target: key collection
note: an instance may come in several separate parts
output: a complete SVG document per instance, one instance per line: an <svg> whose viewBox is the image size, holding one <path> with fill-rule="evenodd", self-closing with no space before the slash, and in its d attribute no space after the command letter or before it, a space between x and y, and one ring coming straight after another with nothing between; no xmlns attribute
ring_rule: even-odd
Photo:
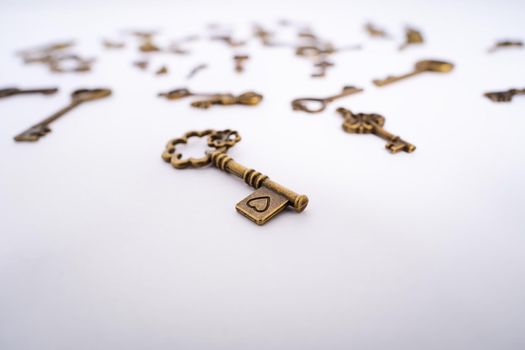
<svg viewBox="0 0 525 350"><path fill-rule="evenodd" d="M136 40L136 50L143 57L131 63L133 67L149 73L151 66L149 57L154 54L191 55L190 46L192 42L207 40L223 44L232 51L231 55L233 72L240 75L251 67L252 56L245 50L246 43L252 40L259 41L264 48L288 48L300 59L310 61L312 65L311 77L317 79L325 77L329 69L335 65L333 58L339 52L361 50L365 47L360 44L334 45L331 41L317 35L310 27L287 20L281 20L275 29L271 30L259 24L253 26L252 36L247 38L236 37L231 31L219 24L213 23L208 25L205 34L191 35L174 40L168 45L161 45L156 31L127 31L122 34ZM242 139L236 130L209 130L191 131L168 142L161 158L177 169L212 166L243 179L255 191L236 205L237 211L258 225L265 224L289 205L300 213L307 207L308 196L300 195L271 180L267 176L240 164L227 155L228 151ZM75 52L75 41L62 41L31 49L19 51L17 55L27 64L41 64L54 73L85 73L92 70L96 59L86 57ZM393 154L401 152L411 153L417 150L415 146L384 129L385 117L375 113L355 113L347 108L337 107L335 112L343 118L342 129L349 134L373 134L387 141L385 148ZM210 93L194 92L187 88L178 88L158 93L158 97L171 101L193 97L190 107L207 110L214 106L239 106L255 107L263 101L263 95L254 91L248 91L238 94L227 92L214 92ZM80 89L72 92L69 104L47 118L23 131L13 138L18 142L35 142L52 131L50 125L68 112L82 104L109 97L113 92L106 88ZM325 111L334 101L365 92L363 88L347 85L333 95L325 97L312 97L296 98L290 102L293 111L315 114ZM452 62L433 59L418 60L411 71L400 75L392 75L385 78L372 80L373 85L380 88L422 73L451 73L455 67ZM177 150L177 146L186 144L190 138L206 138L208 148L201 158L186 158ZM58 92L58 88L52 87L25 89L10 87L0 90L0 99L18 95L43 95L50 96ZM420 30L412 27L405 27L404 40L397 46L400 52L417 45L423 45L426 40ZM525 89L512 88L506 91L488 92L483 95L493 102L509 102L516 96L525 94ZM368 21L362 29L374 40L396 40L390 32ZM523 49L524 43L518 40L501 40L488 49L489 53L511 49ZM122 50L131 46L125 39L105 39L100 42L105 50ZM186 76L187 81L212 68L207 62L196 62ZM280 39L278 34L281 29L296 31L295 42L287 42ZM167 76L171 71L166 64L152 68L152 75Z"/></svg>

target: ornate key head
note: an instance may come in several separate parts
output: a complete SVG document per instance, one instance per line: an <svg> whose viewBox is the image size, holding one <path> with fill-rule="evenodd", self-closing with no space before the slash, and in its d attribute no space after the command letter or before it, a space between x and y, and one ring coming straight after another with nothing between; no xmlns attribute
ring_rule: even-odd
<svg viewBox="0 0 525 350"><path fill-rule="evenodd" d="M242 139L241 138L237 131L227 129L222 131L218 131L209 129L202 131L191 131L186 133L181 137L169 141L162 155L163 160L169 163L174 167L178 169L183 169L188 167L197 168L203 167L211 164L211 157L213 152L209 150L205 151L203 156L198 158L188 157L190 158L183 158L183 154L177 151L177 145L187 144L190 137L207 138L207 145L212 148L212 151L218 151L224 153Z"/></svg>
<svg viewBox="0 0 525 350"><path fill-rule="evenodd" d="M110 89L81 89L73 92L71 96L74 101L77 102L85 102L104 98L110 96L111 94L112 93Z"/></svg>
<svg viewBox="0 0 525 350"><path fill-rule="evenodd" d="M350 133L363 134L373 133L376 126L382 127L385 122L385 118L378 114L369 114L361 113L355 114L348 110L343 108L338 108L336 111L343 115L344 119L343 128L346 132Z"/></svg>
<svg viewBox="0 0 525 350"><path fill-rule="evenodd" d="M455 65L449 62L434 60L421 60L423 61L418 61L415 66L416 70L421 71L428 71L440 73L446 73L452 71Z"/></svg>

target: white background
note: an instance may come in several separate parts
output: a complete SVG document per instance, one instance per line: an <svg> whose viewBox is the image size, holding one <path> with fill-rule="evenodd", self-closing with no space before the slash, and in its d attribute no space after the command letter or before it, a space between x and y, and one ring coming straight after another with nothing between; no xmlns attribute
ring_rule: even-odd
<svg viewBox="0 0 525 350"><path fill-rule="evenodd" d="M485 50L498 39L525 39L524 1L322 1L310 5L302 1L216 1L126 2L0 1L0 82L2 86L60 86L61 93L52 97L22 96L0 100L0 349L178 349L275 349L523 349L525 345L525 207L525 98L517 96L511 104L496 104L482 97L483 92L525 86L524 50L509 50L490 55ZM286 49L262 49L256 41L240 51L252 56L243 75L233 73L230 49L219 43L200 42L186 46L194 51L191 56L155 55L148 73L130 66L139 57L133 39L120 35L124 29L158 29L162 34L160 41L203 32L208 22L228 23L240 37L248 35L253 20L285 32L274 24L282 17L311 24L315 31L339 45L363 43L363 51L337 54L326 79L310 79L311 65ZM212 168L175 170L159 158L167 141L191 129L236 128L244 139L229 153L239 162L260 171L293 190L309 195L311 205L301 214L288 210L261 228L236 213L233 206L252 191L241 180ZM79 53L98 58L92 74L53 75L40 65L26 66L13 54L17 50L62 39L77 39ZM341 131L342 118L333 111L339 106L385 115L387 129L418 146L414 154L389 155L382 140L370 135L350 135ZM170 102L155 97L159 91L184 86L203 91L259 91L266 97L260 107L217 107L205 112L189 108L189 100ZM113 88L113 97L84 105L52 125L53 132L34 144L16 144L11 137L66 104L72 89L103 86ZM457 64L453 74L427 74L383 88L373 87L371 79L410 70L416 60L429 57L449 60ZM294 97L331 95L345 85L365 87L365 93L336 101L321 115L293 112L288 104ZM428 43L399 53L396 49L406 23L422 29ZM391 31L396 41L369 40L361 27L369 19ZM126 39L128 46L123 52L102 50L100 38ZM184 79L189 70L201 62L211 66L188 82ZM170 65L170 75L157 78L152 72L163 64Z"/></svg>

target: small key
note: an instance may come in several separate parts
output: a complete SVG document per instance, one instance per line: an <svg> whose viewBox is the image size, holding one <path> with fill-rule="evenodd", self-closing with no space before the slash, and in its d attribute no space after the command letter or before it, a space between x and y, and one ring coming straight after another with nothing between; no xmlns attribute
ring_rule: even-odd
<svg viewBox="0 0 525 350"><path fill-rule="evenodd" d="M424 72L447 73L453 70L454 64L445 61L429 60L423 60L417 62L415 66L413 71L407 74L402 75L398 76L389 76L385 79L379 80L373 80L373 82L376 86L380 87L417 75Z"/></svg>
<svg viewBox="0 0 525 350"><path fill-rule="evenodd" d="M223 171L241 178L249 185L256 189L251 195L237 203L236 208L238 212L258 225L263 225L275 216L289 205L299 213L305 209L309 201L307 195L300 195L271 180L266 176L252 169L245 167L234 160L226 154L227 150L240 141L240 136L236 131L226 130L222 131L207 130L200 132L194 131L186 133L183 137L169 141L162 155L163 160L169 163L177 169L192 167L196 168L206 166L210 164ZM208 137L208 146L214 149L200 158L183 159L181 154L175 148L180 144L186 144L191 137Z"/></svg>
<svg viewBox="0 0 525 350"><path fill-rule="evenodd" d="M321 78L326 76L327 69L333 67L334 63L330 61L329 61L325 58L314 64L314 66L316 69L311 75L312 78Z"/></svg>
<svg viewBox="0 0 525 350"><path fill-rule="evenodd" d="M215 95L208 99L195 101L191 103L191 106L196 108L207 109L213 105L222 105L224 106L237 104L240 105L254 106L258 104L263 100L263 96L254 92L250 91L244 93L237 96L230 94L219 94Z"/></svg>
<svg viewBox="0 0 525 350"><path fill-rule="evenodd" d="M484 96L488 98L494 102L510 102L514 96L519 95L525 95L525 89L509 89L511 90L496 92L489 92L484 94Z"/></svg>
<svg viewBox="0 0 525 350"><path fill-rule="evenodd" d="M521 48L525 46L523 42L521 41L512 41L509 40L505 41L499 41L492 47L488 49L488 52L491 53L495 52L501 49L512 48Z"/></svg>
<svg viewBox="0 0 525 350"><path fill-rule="evenodd" d="M400 138L400 137L392 134L383 129L385 119L383 116L376 114L366 114L362 113L354 114L350 110L343 108L338 108L337 112L341 114L344 119L343 128L347 133L364 134L375 134L388 142L385 147L393 154L403 151L409 153L415 151L416 147Z"/></svg>
<svg viewBox="0 0 525 350"><path fill-rule="evenodd" d="M21 94L37 94L50 95L54 94L58 92L58 88L52 88L32 89L28 89L10 88L6 88L4 89L0 89L0 98L3 98Z"/></svg>
<svg viewBox="0 0 525 350"><path fill-rule="evenodd" d="M403 50L412 45L415 45L422 44L424 41L422 33L415 29L411 28L406 28L405 35L405 41L404 43L400 45L399 50Z"/></svg>
<svg viewBox="0 0 525 350"><path fill-rule="evenodd" d="M362 45L353 45L337 48L336 48L329 44L325 45L320 45L318 46L314 45L310 45L300 46L296 48L296 55L304 57L315 57L332 54L345 51L350 51L362 49Z"/></svg>
<svg viewBox="0 0 525 350"><path fill-rule="evenodd" d="M391 37L384 29L378 27L371 23L367 23L365 26L365 29L369 36L377 38L382 38L387 39Z"/></svg>
<svg viewBox="0 0 525 350"><path fill-rule="evenodd" d="M73 91L71 96L71 100L70 104L37 124L24 131L15 137L15 141L20 142L24 141L29 142L33 142L37 141L51 131L49 125L56 120L71 110L83 103L107 97L111 95L111 90L107 89L94 89L92 90L84 89Z"/></svg>
<svg viewBox="0 0 525 350"><path fill-rule="evenodd" d="M329 103L340 98L354 94L364 91L363 89L352 86L345 86L340 93L335 95L324 98L302 98L296 99L292 101L292 109L296 111L303 111L309 113L319 113L325 110ZM311 108L312 102L319 106L316 108Z"/></svg>
<svg viewBox="0 0 525 350"><path fill-rule="evenodd" d="M157 75L166 75L169 71L167 67L168 66L162 66L154 73Z"/></svg>
<svg viewBox="0 0 525 350"><path fill-rule="evenodd" d="M159 97L163 97L169 100L177 100L182 98L195 96L198 97L209 97L217 95L217 93L195 93L186 88L178 88L180 89L175 89L167 92L163 92L158 94Z"/></svg>
<svg viewBox="0 0 525 350"><path fill-rule="evenodd" d="M236 55L233 57L235 65L235 70L237 73L241 73L244 72L245 66L244 68L245 61L247 61L250 57L247 55Z"/></svg>

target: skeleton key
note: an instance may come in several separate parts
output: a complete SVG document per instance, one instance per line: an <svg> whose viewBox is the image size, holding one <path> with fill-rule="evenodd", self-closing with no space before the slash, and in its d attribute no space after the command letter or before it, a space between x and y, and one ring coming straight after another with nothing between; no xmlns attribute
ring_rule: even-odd
<svg viewBox="0 0 525 350"><path fill-rule="evenodd" d="M393 154L403 151L409 153L415 151L416 147L397 136L394 135L383 129L385 119L383 116L376 114L366 114L362 113L354 114L349 110L344 108L338 108L337 112L341 114L344 119L343 128L347 133L364 134L374 134L389 142L385 147Z"/></svg>
<svg viewBox="0 0 525 350"><path fill-rule="evenodd" d="M111 95L111 90L107 89L94 89L92 90L84 89L73 91L71 98L71 103L46 119L24 131L15 137L15 141L20 142L24 141L31 142L37 141L51 131L49 125L54 121L81 104L85 102L91 101L107 97Z"/></svg>
<svg viewBox="0 0 525 350"><path fill-rule="evenodd" d="M164 97L169 100L177 100L182 98L195 96L198 97L210 97L218 95L215 93L194 93L189 90L190 89L184 88L178 88L180 89L175 89L167 92L159 93L158 96L160 97Z"/></svg>
<svg viewBox="0 0 525 350"><path fill-rule="evenodd" d="M333 96L328 97L324 98L302 98L296 99L292 101L292 109L298 111L303 111L309 113L318 113L324 111L329 103L330 103L337 99L357 93L364 91L363 89L352 86L345 86L340 93ZM310 108L309 105L312 102L318 104L318 108Z"/></svg>
<svg viewBox="0 0 525 350"><path fill-rule="evenodd" d="M492 53L504 48L520 48L524 47L524 43L521 41L513 41L508 40L504 41L499 41L492 47L488 49L488 53Z"/></svg>
<svg viewBox="0 0 525 350"><path fill-rule="evenodd" d="M196 108L207 109L213 105L232 105L237 104L242 105L253 106L258 104L263 100L263 96L259 94L252 91L249 91L237 96L230 94L219 94L215 95L208 99L204 100L195 101L191 103L191 106Z"/></svg>
<svg viewBox="0 0 525 350"><path fill-rule="evenodd" d="M403 75L397 76L389 76L385 79L380 80L378 79L372 81L376 86L381 87L419 74L425 72L443 73L447 73L453 70L454 64L445 61L429 60L423 60L416 63L413 71L409 73Z"/></svg>
<svg viewBox="0 0 525 350"><path fill-rule="evenodd" d="M421 32L412 28L406 28L405 37L405 41L401 46L400 44L399 50L403 50L410 46L410 45L421 44L424 42L423 36Z"/></svg>
<svg viewBox="0 0 525 350"><path fill-rule="evenodd" d="M237 73L241 73L244 71L244 67L245 61L247 61L250 57L247 55L236 55L233 57L235 64L235 70Z"/></svg>
<svg viewBox="0 0 525 350"><path fill-rule="evenodd" d="M50 95L54 94L58 92L58 88L52 88L32 89L28 89L10 88L6 88L4 89L0 89L0 98L14 96L14 95L23 94L37 94Z"/></svg>
<svg viewBox="0 0 525 350"><path fill-rule="evenodd" d="M511 90L496 92L489 92L484 94L484 96L488 98L494 102L510 102L514 96L519 95L525 95L525 89L509 89Z"/></svg>
<svg viewBox="0 0 525 350"><path fill-rule="evenodd" d="M252 169L247 168L235 161L226 154L227 150L241 140L240 136L236 131L226 130L222 131L206 130L201 132L191 131L179 138L169 141L162 155L163 159L177 169L191 167L196 168L206 166L211 164L221 170L241 178L249 185L256 189L253 193L238 203L235 208L238 212L258 225L263 225L275 216L289 205L293 207L299 213L305 209L308 203L308 196L300 195L271 180L266 176ZM208 146L213 149L200 158L183 159L181 154L175 148L180 144L186 144L191 137L208 137Z"/></svg>

